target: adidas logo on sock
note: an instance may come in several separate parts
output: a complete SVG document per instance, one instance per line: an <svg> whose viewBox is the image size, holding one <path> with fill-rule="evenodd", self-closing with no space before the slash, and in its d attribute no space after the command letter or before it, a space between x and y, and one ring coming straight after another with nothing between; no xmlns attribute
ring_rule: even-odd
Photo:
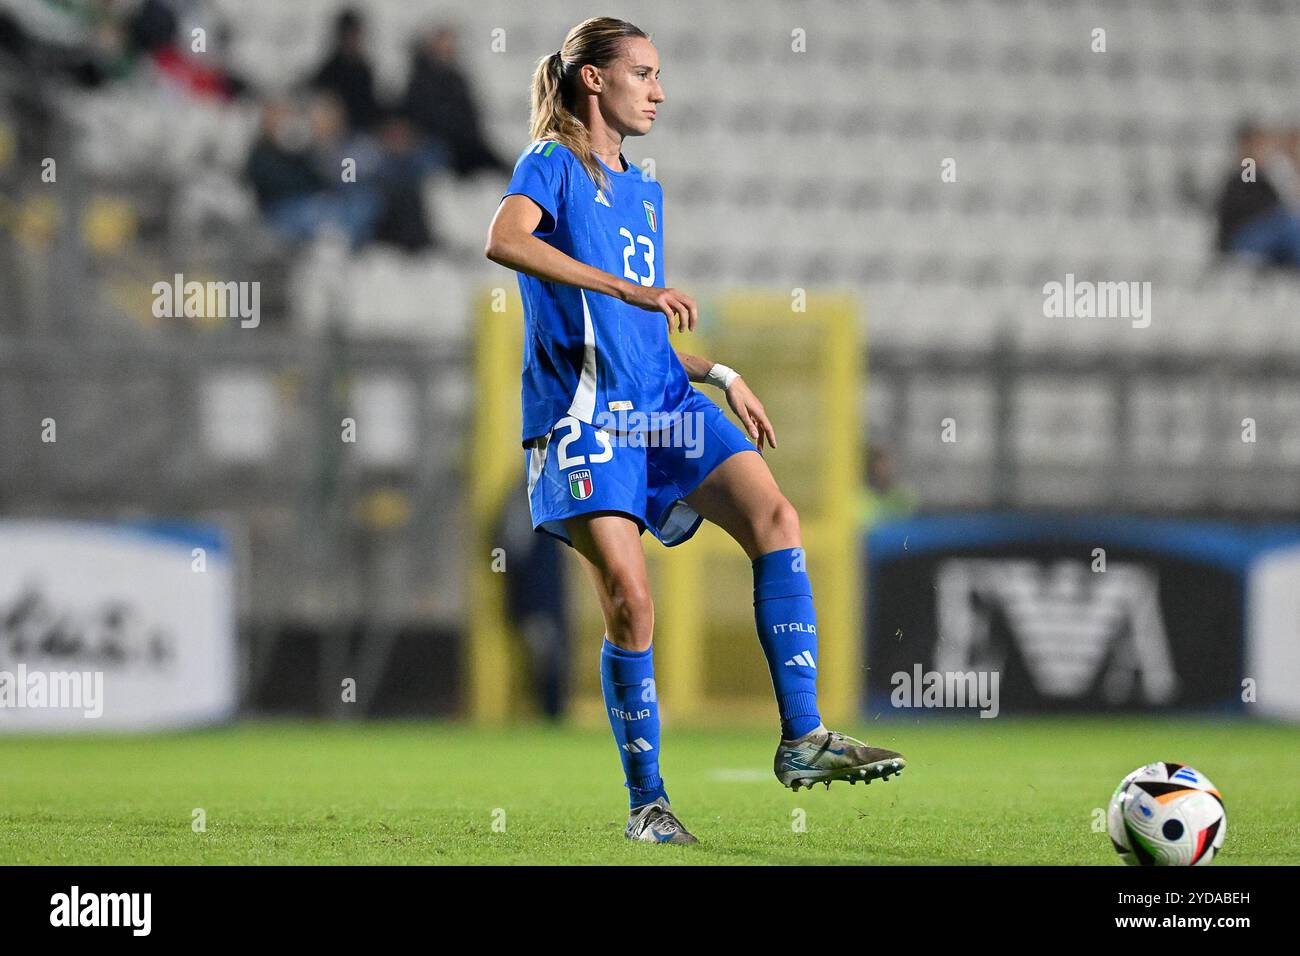
<svg viewBox="0 0 1300 956"><path fill-rule="evenodd" d="M654 749L652 745L643 738L639 738L626 744L622 745L622 749L630 753L648 752Z"/></svg>
<svg viewBox="0 0 1300 956"><path fill-rule="evenodd" d="M809 651L805 650L785 662L785 666L804 666L816 669L816 664Z"/></svg>

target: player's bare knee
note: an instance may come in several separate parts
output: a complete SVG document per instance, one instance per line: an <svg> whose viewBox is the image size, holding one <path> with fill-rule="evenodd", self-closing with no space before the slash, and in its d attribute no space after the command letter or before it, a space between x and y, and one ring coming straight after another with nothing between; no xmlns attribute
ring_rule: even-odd
<svg viewBox="0 0 1300 956"><path fill-rule="evenodd" d="M798 513L794 506L783 496L778 496L770 505L762 511L754 529L755 538L764 553L776 550L801 546L801 533Z"/></svg>
<svg viewBox="0 0 1300 956"><path fill-rule="evenodd" d="M624 576L615 574L609 582L610 619L607 623L611 642L625 650L643 651L651 645L653 630L653 604L647 582L636 576Z"/></svg>

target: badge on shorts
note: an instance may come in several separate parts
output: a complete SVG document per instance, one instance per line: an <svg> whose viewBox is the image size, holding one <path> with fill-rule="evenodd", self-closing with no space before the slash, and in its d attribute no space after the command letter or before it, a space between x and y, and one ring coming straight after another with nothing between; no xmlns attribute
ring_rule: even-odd
<svg viewBox="0 0 1300 956"><path fill-rule="evenodd" d="M569 476L569 488L572 495L575 499L582 500L589 498L593 490L593 484L590 470L585 469L571 472Z"/></svg>

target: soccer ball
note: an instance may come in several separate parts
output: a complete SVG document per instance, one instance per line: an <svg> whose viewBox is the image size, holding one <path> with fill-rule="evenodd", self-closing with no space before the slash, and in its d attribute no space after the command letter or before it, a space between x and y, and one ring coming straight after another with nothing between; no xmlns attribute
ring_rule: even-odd
<svg viewBox="0 0 1300 956"><path fill-rule="evenodd" d="M1226 833L1226 816L1220 793L1208 779L1192 768L1178 763L1155 762L1132 771L1119 784L1111 798L1108 811L1108 830L1113 846L1126 864L1148 866L1183 866L1208 864L1223 845Z"/></svg>

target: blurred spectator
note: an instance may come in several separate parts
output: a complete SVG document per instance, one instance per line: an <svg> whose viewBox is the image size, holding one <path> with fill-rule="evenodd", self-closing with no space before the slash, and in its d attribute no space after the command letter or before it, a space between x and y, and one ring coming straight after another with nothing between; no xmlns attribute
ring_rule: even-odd
<svg viewBox="0 0 1300 956"><path fill-rule="evenodd" d="M414 252L431 247L435 243L428 222L422 190L423 177L437 166L445 164L445 154L439 149L420 149L413 129L405 118L394 116L385 121L379 131L383 157L375 181L382 196L382 209L375 236L378 241L394 245L408 252Z"/></svg>
<svg viewBox="0 0 1300 956"><path fill-rule="evenodd" d="M178 19L170 5L162 0L143 0L127 20L127 35L131 48L139 52L150 54L174 42L178 26Z"/></svg>
<svg viewBox="0 0 1300 956"><path fill-rule="evenodd" d="M858 510L859 526L862 530L867 530L879 521L902 517L912 513L916 506L916 496L911 490L897 481L892 454L881 446L868 444L865 453L866 481L859 494Z"/></svg>
<svg viewBox="0 0 1300 956"><path fill-rule="evenodd" d="M1291 210L1300 212L1300 126L1279 130L1271 137L1261 161L1271 180L1279 192L1283 202Z"/></svg>
<svg viewBox="0 0 1300 956"><path fill-rule="evenodd" d="M31 42L20 22L16 19L6 10L0 9L0 51L13 57L20 62L26 62L30 52Z"/></svg>
<svg viewBox="0 0 1300 956"><path fill-rule="evenodd" d="M423 177L442 159L440 151L419 150L408 121L397 116L380 122L374 135L349 129L342 103L331 92L313 95L303 117L288 103L275 100L265 106L262 132L251 151L246 172L270 227L292 242L309 241L328 228L341 232L355 249L371 241L389 243L411 253L434 245L422 193Z"/></svg>
<svg viewBox="0 0 1300 956"><path fill-rule="evenodd" d="M422 193L422 179L434 166L446 161L441 151L419 151L408 122L399 116L380 120L375 134L349 131L341 104L333 94L322 93L315 97L309 112L319 172L325 182L340 182L343 161L350 158L355 165L355 182L340 183L340 188L350 193L366 192L366 208L374 212L371 232L363 238L391 244L409 252L423 250L434 245Z"/></svg>
<svg viewBox="0 0 1300 956"><path fill-rule="evenodd" d="M449 152L451 165L459 177L465 177L483 169L508 175L512 169L485 141L476 104L467 78L457 62L457 35L453 27L444 26L435 29L414 49L408 85L402 101L402 110L418 130L444 144Z"/></svg>
<svg viewBox="0 0 1300 956"><path fill-rule="evenodd" d="M174 42L161 43L151 51L154 63L162 73L195 97L231 100L247 91L247 83L229 71L224 62L224 53L229 47L231 38L228 27L221 25L214 29L211 48L201 53L192 52L189 46Z"/></svg>
<svg viewBox="0 0 1300 956"><path fill-rule="evenodd" d="M373 136L349 128L344 105L334 93L320 92L310 97L306 112L311 151L322 183L344 183L345 161L350 161L350 167L355 173L355 182L345 184L363 186L373 181L381 165L382 157L377 141Z"/></svg>
<svg viewBox="0 0 1300 956"><path fill-rule="evenodd" d="M43 75L65 75L81 87L96 88L110 80L130 73L140 52L131 45L128 16L105 6L86 8L70 5L10 4L7 9L0 9L0 56L4 61L0 67L16 76L27 67L27 80L35 80Z"/></svg>
<svg viewBox="0 0 1300 956"><path fill-rule="evenodd" d="M333 49L310 83L315 88L330 91L339 97L345 109L349 127L354 130L372 130L381 118L381 110L374 91L373 71L365 51L365 37L364 22L360 13L352 9L346 9L337 16Z"/></svg>
<svg viewBox="0 0 1300 956"><path fill-rule="evenodd" d="M1283 267L1300 268L1300 216L1286 204L1278 182L1290 187L1296 174L1295 157L1287 155L1290 139L1252 123L1245 123L1238 132L1238 161L1219 198L1216 209L1218 221L1218 247L1221 252ZM1255 164L1253 181L1243 180L1242 160L1251 159Z"/></svg>
<svg viewBox="0 0 1300 956"><path fill-rule="evenodd" d="M569 685L569 629L564 546L551 536L533 531L526 489L520 484L508 497L503 507L498 530L498 539L505 551L507 564L503 575L508 616L515 632L526 647L537 702L543 714L550 719L562 719L567 708Z"/></svg>
<svg viewBox="0 0 1300 956"><path fill-rule="evenodd" d="M358 182L343 182L341 166L327 165L338 155L342 155L342 110L330 108L328 100L317 99L307 117L299 116L291 104L276 99L264 105L261 131L249 155L246 170L261 209L271 227L290 241L305 241L316 237L324 228L340 231L356 249L371 238L381 209L381 197L358 176Z"/></svg>

